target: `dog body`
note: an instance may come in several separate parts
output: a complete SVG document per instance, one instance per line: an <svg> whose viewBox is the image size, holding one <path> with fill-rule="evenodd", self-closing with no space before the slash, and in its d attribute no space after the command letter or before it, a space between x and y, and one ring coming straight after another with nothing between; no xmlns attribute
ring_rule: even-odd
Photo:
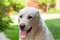
<svg viewBox="0 0 60 40"><path fill-rule="evenodd" d="M21 37L20 35L21 39L22 40L54 40L51 33L48 29L46 25L42 19L41 19L39 11L35 8L31 7L27 7L23 9L19 12L19 15L18 20L21 31Z"/></svg>

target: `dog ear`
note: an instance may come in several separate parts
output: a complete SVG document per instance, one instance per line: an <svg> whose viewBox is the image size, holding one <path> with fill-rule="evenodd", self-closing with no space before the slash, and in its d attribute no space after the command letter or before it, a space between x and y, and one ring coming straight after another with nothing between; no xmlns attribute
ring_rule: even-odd
<svg viewBox="0 0 60 40"><path fill-rule="evenodd" d="M39 20L40 18L40 13L41 12L37 11L36 16Z"/></svg>

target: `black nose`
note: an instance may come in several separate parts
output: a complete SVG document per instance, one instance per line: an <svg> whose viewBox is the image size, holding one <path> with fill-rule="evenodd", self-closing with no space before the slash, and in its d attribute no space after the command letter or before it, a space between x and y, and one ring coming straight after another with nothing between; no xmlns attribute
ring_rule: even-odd
<svg viewBox="0 0 60 40"><path fill-rule="evenodd" d="M20 26L21 30L24 30L25 26L25 24L21 23Z"/></svg>

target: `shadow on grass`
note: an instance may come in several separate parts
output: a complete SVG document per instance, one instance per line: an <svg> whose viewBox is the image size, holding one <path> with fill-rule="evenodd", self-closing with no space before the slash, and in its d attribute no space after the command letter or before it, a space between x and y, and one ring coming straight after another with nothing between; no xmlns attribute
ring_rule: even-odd
<svg viewBox="0 0 60 40"><path fill-rule="evenodd" d="M10 40L19 40L19 34L18 25L11 25L4 31L7 36Z"/></svg>
<svg viewBox="0 0 60 40"><path fill-rule="evenodd" d="M55 40L60 40L60 19L54 19L52 20L46 20L46 23L48 27L51 31L53 35Z"/></svg>

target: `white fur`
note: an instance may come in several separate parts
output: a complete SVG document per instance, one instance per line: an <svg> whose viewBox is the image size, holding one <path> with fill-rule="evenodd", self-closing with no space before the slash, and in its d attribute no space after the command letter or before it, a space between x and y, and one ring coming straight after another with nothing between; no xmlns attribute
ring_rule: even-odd
<svg viewBox="0 0 60 40"><path fill-rule="evenodd" d="M23 15L21 19L20 17L18 18L19 24L19 26L22 22L23 23L26 25L25 30L28 30L32 25L32 29L31 32L27 33L27 35L25 39L23 40L54 40L51 33L48 29L46 25L42 19L41 20L40 14L38 10L38 9L31 7L27 7L25 8L21 10L20 9L19 16L21 15ZM28 17L29 15L33 17L32 19L28 19Z"/></svg>

